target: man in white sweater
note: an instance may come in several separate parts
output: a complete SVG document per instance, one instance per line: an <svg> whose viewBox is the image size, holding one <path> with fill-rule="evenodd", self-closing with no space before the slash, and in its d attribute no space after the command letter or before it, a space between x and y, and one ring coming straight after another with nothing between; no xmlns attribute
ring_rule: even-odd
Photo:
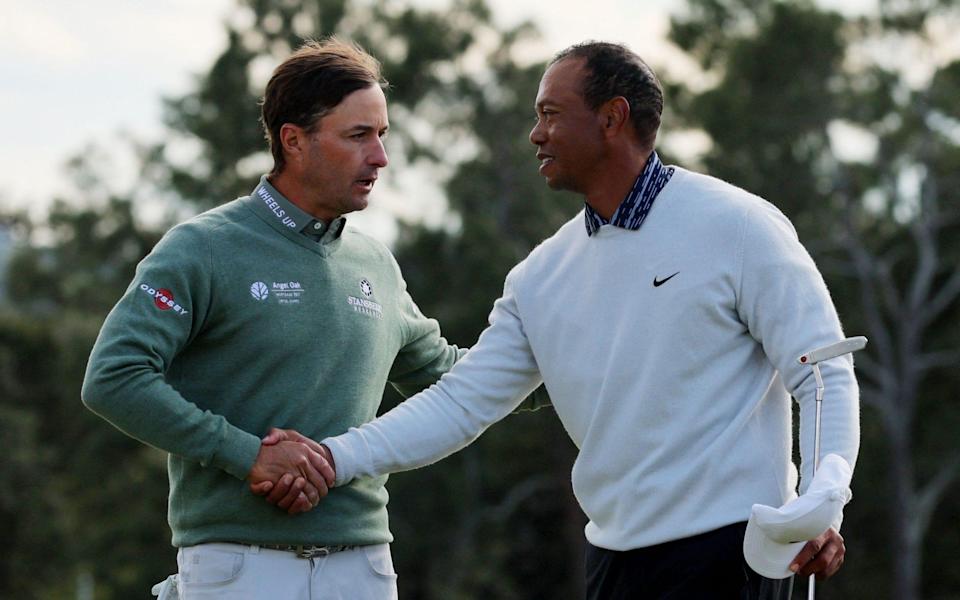
<svg viewBox="0 0 960 600"><path fill-rule="evenodd" d="M823 280L790 223L773 205L725 182L661 163L653 148L663 104L661 86L648 66L628 49L615 44L587 43L560 52L546 70L536 100L537 122L530 134L548 186L583 193L586 208L511 270L487 328L471 351L437 383L373 422L322 442L334 459L337 483L425 466L471 443L490 425L507 415L543 380L565 428L580 451L572 471L573 489L586 515L588 597L596 599L770 597L789 593L789 584L762 579L745 565L741 549L745 525L754 502L778 507L794 497L798 473L792 462L791 394L801 405L802 492L811 480L815 384L811 369L796 360L802 353L844 338L840 323ZM835 453L854 466L859 446L858 389L849 357L823 363L822 454ZM844 561L843 539L832 528L802 549L791 570L829 578Z"/></svg>

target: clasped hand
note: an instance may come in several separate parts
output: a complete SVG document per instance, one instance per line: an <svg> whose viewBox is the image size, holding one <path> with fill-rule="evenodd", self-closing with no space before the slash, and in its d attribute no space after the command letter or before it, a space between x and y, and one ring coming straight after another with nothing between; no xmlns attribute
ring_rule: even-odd
<svg viewBox="0 0 960 600"><path fill-rule="evenodd" d="M835 529L831 528L819 536L808 542L790 565L790 570L804 577L815 575L818 580L826 579L834 575L843 564L845 555L845 546L843 537Z"/></svg>
<svg viewBox="0 0 960 600"><path fill-rule="evenodd" d="M332 455L328 448L302 435L295 430L272 428L263 440L256 460L248 476L251 491L256 495L265 496L266 500L292 515L308 511L315 507L335 483L335 467Z"/></svg>

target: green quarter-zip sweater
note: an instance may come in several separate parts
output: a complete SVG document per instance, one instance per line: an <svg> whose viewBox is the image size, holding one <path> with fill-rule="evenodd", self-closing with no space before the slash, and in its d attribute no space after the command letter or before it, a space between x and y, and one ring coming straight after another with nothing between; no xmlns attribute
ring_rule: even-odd
<svg viewBox="0 0 960 600"><path fill-rule="evenodd" d="M362 545L391 542L386 507L385 477L359 481L332 490L316 509L291 517L250 492L245 480L258 454L261 436L271 427L293 428L316 440L338 434L374 418L387 380L407 396L433 383L457 360L459 350L442 339L437 321L424 317L408 294L397 263L387 248L337 219L329 225L314 220L283 197L263 178L252 194L202 214L170 230L138 267L133 282L107 317L90 356L82 392L83 403L127 434L169 453L169 521L175 547L218 541L331 545Z"/></svg>

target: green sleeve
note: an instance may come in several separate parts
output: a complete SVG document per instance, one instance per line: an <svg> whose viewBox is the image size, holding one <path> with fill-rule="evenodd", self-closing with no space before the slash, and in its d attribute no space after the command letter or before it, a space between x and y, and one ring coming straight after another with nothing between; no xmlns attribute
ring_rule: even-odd
<svg viewBox="0 0 960 600"><path fill-rule="evenodd" d="M404 341L391 368L388 378L391 384L405 397L411 396L436 382L467 351L449 343L441 335L438 322L423 315L405 288L400 297L400 311Z"/></svg>
<svg viewBox="0 0 960 600"><path fill-rule="evenodd" d="M193 461L222 469L240 479L246 478L259 450L259 438L232 425L222 416L203 410L183 397L164 377L173 360L203 329L212 297L212 264L210 247L204 230L194 223L172 229L138 266L134 279L122 298L107 316L90 356L82 389L82 400L87 407L127 434L147 444Z"/></svg>

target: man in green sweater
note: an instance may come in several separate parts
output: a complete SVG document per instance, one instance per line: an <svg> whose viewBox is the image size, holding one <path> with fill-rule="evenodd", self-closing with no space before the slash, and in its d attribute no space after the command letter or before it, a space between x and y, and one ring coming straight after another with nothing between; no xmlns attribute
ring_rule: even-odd
<svg viewBox="0 0 960 600"><path fill-rule="evenodd" d="M435 382L457 360L459 350L442 339L437 322L424 316L410 298L396 261L386 247L345 224L344 214L365 208L379 171L388 165L382 139L389 127L379 63L355 45L333 40L307 43L276 69L265 91L261 115L276 166L248 195L204 213L170 230L138 267L133 282L106 319L89 360L82 395L85 405L131 436L169 453L169 522L178 554L180 598L322 598L381 599L397 597L396 579L390 554L385 477L358 481L330 493L320 508L312 510L334 479L329 464L307 444L292 440L263 446L260 439L272 427L294 429L312 440L338 434L374 418L387 380L407 396ZM282 479L301 492L282 504L288 515L251 492L248 485Z"/></svg>

